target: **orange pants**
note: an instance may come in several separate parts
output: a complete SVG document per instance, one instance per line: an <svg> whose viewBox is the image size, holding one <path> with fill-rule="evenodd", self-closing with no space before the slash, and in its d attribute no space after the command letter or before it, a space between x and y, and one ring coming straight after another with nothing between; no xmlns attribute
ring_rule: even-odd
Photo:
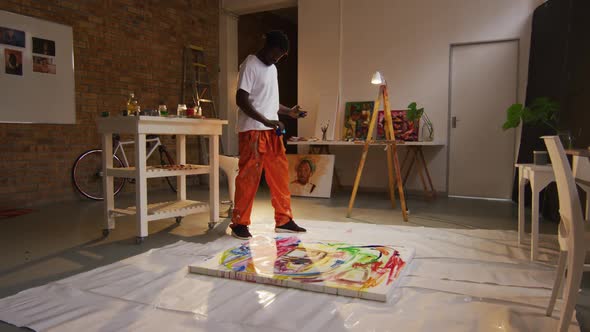
<svg viewBox="0 0 590 332"><path fill-rule="evenodd" d="M265 173L265 178L270 188L272 205L275 211L275 222L278 227L292 220L291 197L289 189L288 164L282 138L277 135L274 130L259 131L253 130L239 133L239 171L236 181L236 188L234 200L235 207L233 211L232 224L250 225L250 218L253 204L263 169Z"/></svg>

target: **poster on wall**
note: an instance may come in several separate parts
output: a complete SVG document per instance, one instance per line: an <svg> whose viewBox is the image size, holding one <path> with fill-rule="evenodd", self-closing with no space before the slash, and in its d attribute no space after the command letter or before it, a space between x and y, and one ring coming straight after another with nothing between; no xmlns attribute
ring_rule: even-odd
<svg viewBox="0 0 590 332"><path fill-rule="evenodd" d="M55 56L55 41L33 37L32 39L33 49L33 53L36 54Z"/></svg>
<svg viewBox="0 0 590 332"><path fill-rule="evenodd" d="M5 68L5 73L11 75L23 76L22 56L22 52L17 50L7 49L4 50Z"/></svg>
<svg viewBox="0 0 590 332"><path fill-rule="evenodd" d="M395 139L401 141L418 141L418 137L419 126L415 122L407 120L406 115L406 110L391 110L391 114L395 135ZM377 139L383 140L386 138L385 133L385 123L384 110L379 110L377 117Z"/></svg>
<svg viewBox="0 0 590 332"><path fill-rule="evenodd" d="M332 182L334 167L334 155L298 155L288 154L287 159L289 163L289 187L290 191L293 196L313 197L318 197L329 198L331 195Z"/></svg>
<svg viewBox="0 0 590 332"><path fill-rule="evenodd" d="M54 61L52 58L37 56L33 56L33 72L43 73L50 74L56 74L56 64L55 66Z"/></svg>
<svg viewBox="0 0 590 332"><path fill-rule="evenodd" d="M0 44L9 45L19 47L25 47L25 32L19 30L3 27L0 26Z"/></svg>
<svg viewBox="0 0 590 332"><path fill-rule="evenodd" d="M367 138L369 125L373 111L374 103L373 101L367 101L363 102L346 102L343 136L343 139L348 140L364 140Z"/></svg>

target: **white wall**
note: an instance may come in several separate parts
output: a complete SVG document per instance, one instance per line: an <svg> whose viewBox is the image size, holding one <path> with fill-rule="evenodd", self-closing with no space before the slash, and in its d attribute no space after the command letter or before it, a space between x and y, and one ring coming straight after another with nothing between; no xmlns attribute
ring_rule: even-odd
<svg viewBox="0 0 590 332"><path fill-rule="evenodd" d="M35 123L70 124L76 124L74 59L73 48L73 32L72 27L31 17L0 10L0 26L25 32L25 47L0 44L0 117L0 122ZM55 74L33 72L33 57L40 55L33 53L32 38L40 38L55 41L55 56L42 56L51 60L56 67ZM14 75L5 73L5 50L12 50L21 52L22 60L22 75Z"/></svg>
<svg viewBox="0 0 590 332"><path fill-rule="evenodd" d="M315 124L321 95L338 96L341 82L340 73L340 0L324 0L320 1L306 0L300 0L298 8L298 102L309 114L307 118L299 121L298 135L309 137L314 135Z"/></svg>
<svg viewBox="0 0 590 332"><path fill-rule="evenodd" d="M507 39L520 39L520 69L519 98L524 100L526 85L530 39L530 27L533 11L544 0L369 0L365 1L349 0L299 0L299 103L311 111L317 111L318 97L327 89L340 90L340 111L346 101L373 100L376 96L377 88L369 83L374 70L379 70L387 77L392 109L405 108L412 100L424 106L434 125L435 140L448 145L449 50L450 44ZM361 185L366 188L386 188L386 172L385 153L376 148L371 150ZM447 146L425 151L435 187L438 191L447 191ZM343 147L335 150L336 154L336 168L344 185L352 185L361 148ZM307 120L300 120L300 136L312 136L314 129L314 116ZM414 178L409 188L414 189L420 188ZM338 121L342 124L342 113Z"/></svg>
<svg viewBox="0 0 590 332"><path fill-rule="evenodd" d="M219 77L219 89L220 93L219 104L219 110L220 118L228 120L228 125L223 127L223 134L221 139L221 143L224 149L223 153L227 155L236 155L239 153L237 139L237 106L235 103L235 97L238 74L238 43L237 39L238 23L238 17L229 12L220 11L220 36L219 65L220 74Z"/></svg>

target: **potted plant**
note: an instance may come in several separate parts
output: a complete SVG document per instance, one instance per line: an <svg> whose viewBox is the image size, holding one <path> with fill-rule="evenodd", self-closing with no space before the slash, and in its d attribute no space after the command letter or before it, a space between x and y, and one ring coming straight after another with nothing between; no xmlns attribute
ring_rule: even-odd
<svg viewBox="0 0 590 332"><path fill-rule="evenodd" d="M529 107L519 103L511 105L507 110L507 119L502 128L505 130L518 127L521 121L526 124L539 125L546 125L552 129L557 133L559 131L557 127L559 104L546 97L535 98Z"/></svg>
<svg viewBox="0 0 590 332"><path fill-rule="evenodd" d="M540 97L533 100L529 107L519 103L513 104L507 109L507 118L502 127L505 130L518 127L522 121L523 124L538 126L545 126L552 129L556 135L559 135L565 148L571 148L572 144L571 135L565 131L561 132L557 127L560 104L546 97ZM546 159L546 152L534 151L535 156L536 158L543 154L542 158ZM535 161L535 163L545 164L544 160L542 161Z"/></svg>
<svg viewBox="0 0 590 332"><path fill-rule="evenodd" d="M421 129L423 137L425 141L432 141L434 137L433 131L433 127L432 123L425 112L424 113L424 108L418 108L417 103L413 102L408 105L408 109L406 113L406 116L409 121L416 121L420 122L421 118L423 121L423 125Z"/></svg>

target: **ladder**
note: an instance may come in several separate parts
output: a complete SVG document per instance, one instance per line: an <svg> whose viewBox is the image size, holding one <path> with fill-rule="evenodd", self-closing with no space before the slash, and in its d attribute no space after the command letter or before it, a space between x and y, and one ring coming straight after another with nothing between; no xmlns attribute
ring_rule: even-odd
<svg viewBox="0 0 590 332"><path fill-rule="evenodd" d="M181 104L194 103L196 112L207 118L218 118L218 116L212 95L211 86L208 69L205 60L204 48L192 45L188 45L184 47L183 58L183 75L181 99ZM199 136L198 144L199 152L199 163L203 165L208 163L209 159L208 146L205 141L205 137ZM206 176L199 176L199 181L206 184ZM220 143L221 152L223 148Z"/></svg>

